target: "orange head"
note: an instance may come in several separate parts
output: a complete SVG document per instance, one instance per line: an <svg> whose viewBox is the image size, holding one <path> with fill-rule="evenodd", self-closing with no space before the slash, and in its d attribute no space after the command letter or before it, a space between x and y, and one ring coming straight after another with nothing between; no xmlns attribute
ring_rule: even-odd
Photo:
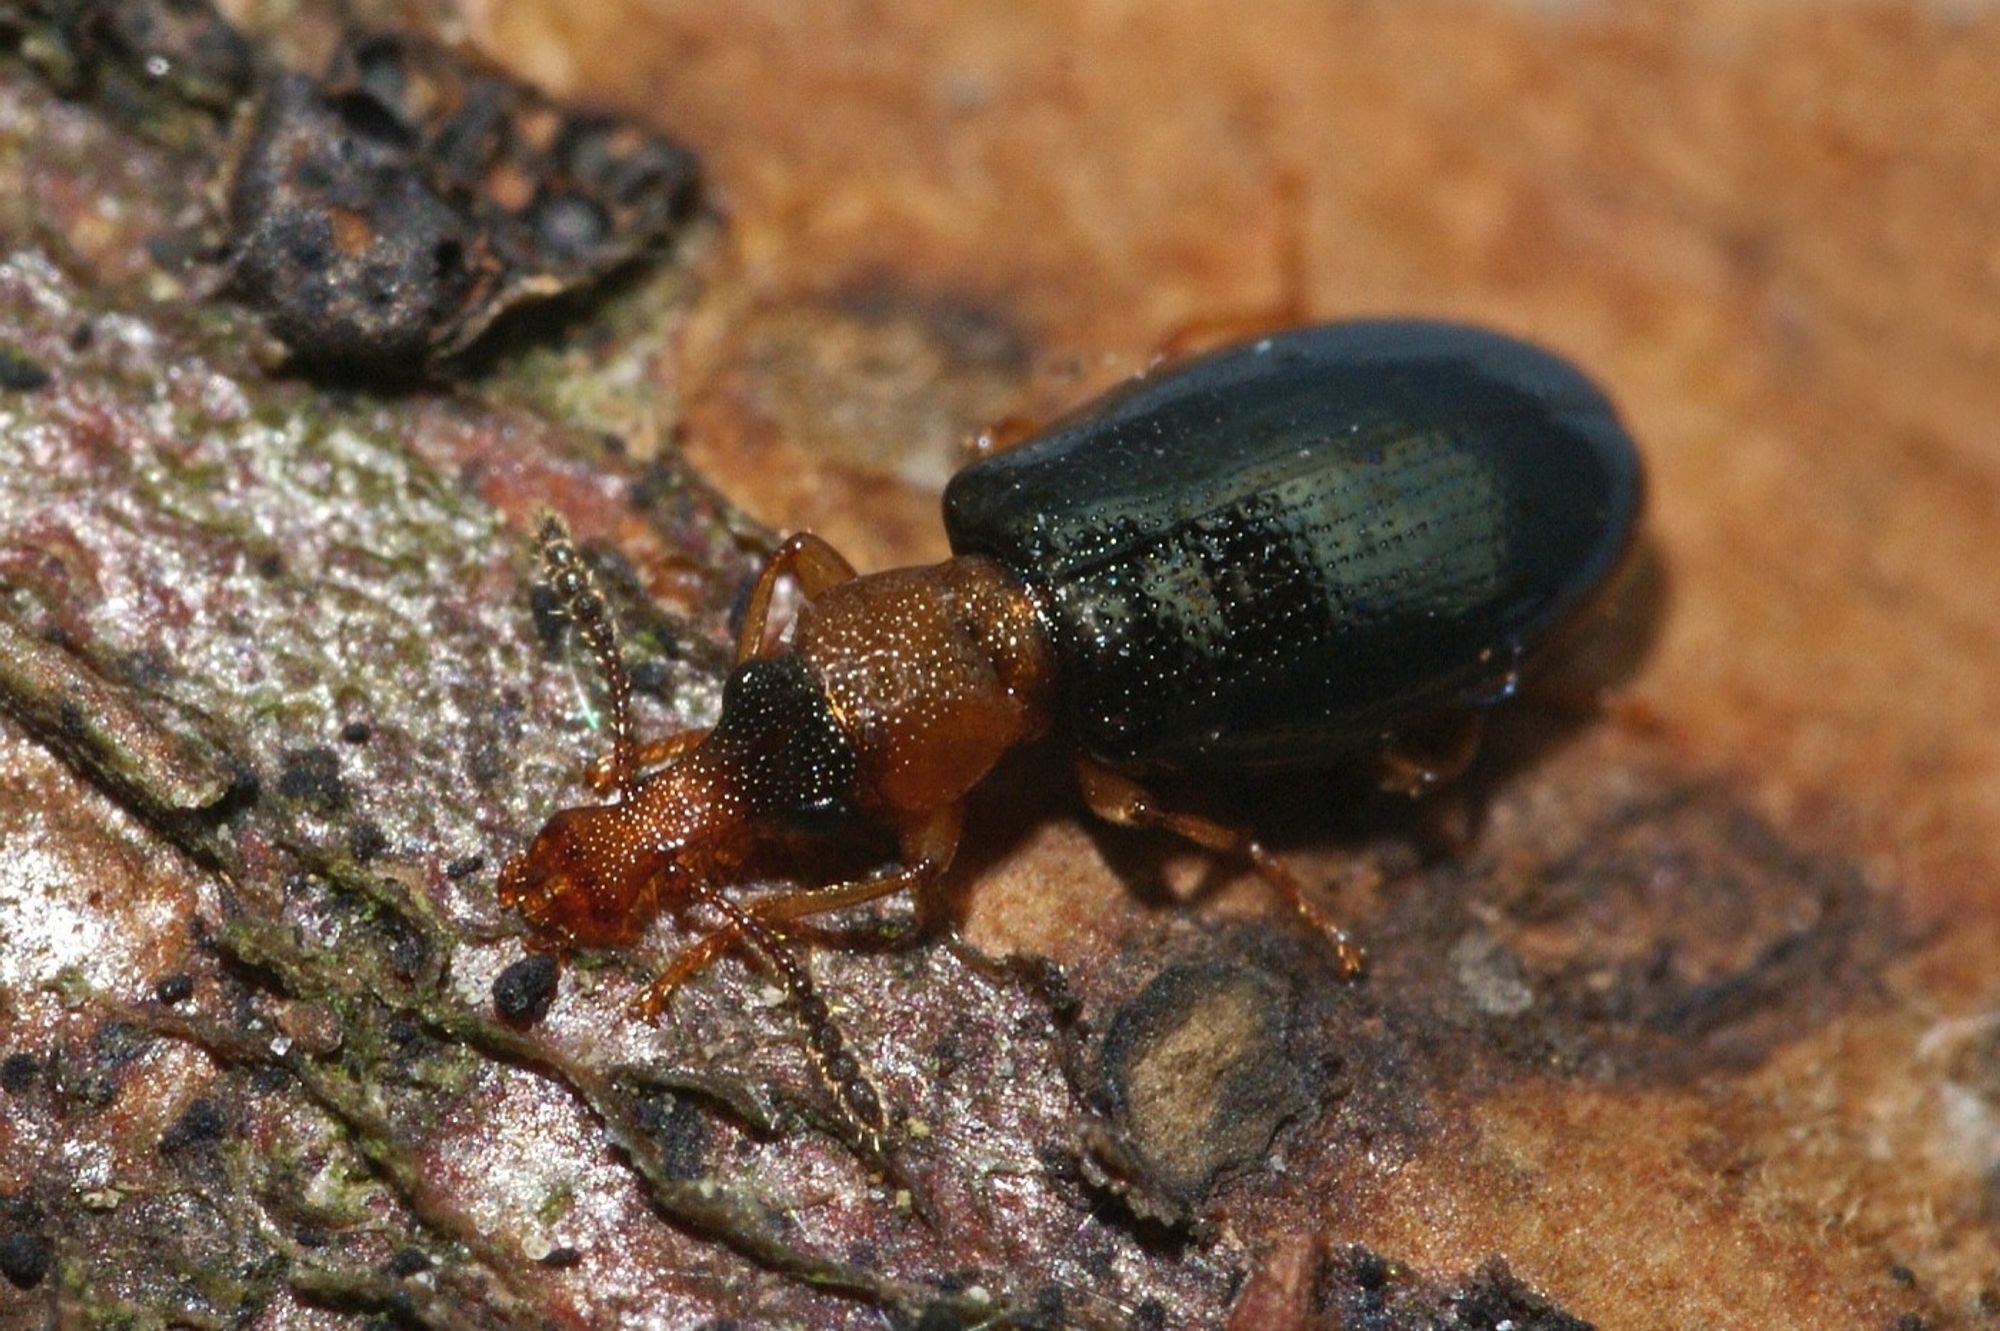
<svg viewBox="0 0 2000 1331"><path fill-rule="evenodd" d="M744 662L729 677L718 725L671 766L645 779L630 781L615 802L569 808L554 814L525 852L504 867L497 891L502 905L519 911L534 931L563 945L604 946L633 942L656 914L702 887L726 887L760 840L838 820L853 789L853 761L811 678L794 657Z"/></svg>
<svg viewBox="0 0 2000 1331"><path fill-rule="evenodd" d="M605 804L567 808L553 815L525 852L509 861L499 878L498 895L502 905L519 911L535 932L568 944L599 946L631 941L651 918L672 871L672 855L648 844L643 822L634 818L635 805Z"/></svg>

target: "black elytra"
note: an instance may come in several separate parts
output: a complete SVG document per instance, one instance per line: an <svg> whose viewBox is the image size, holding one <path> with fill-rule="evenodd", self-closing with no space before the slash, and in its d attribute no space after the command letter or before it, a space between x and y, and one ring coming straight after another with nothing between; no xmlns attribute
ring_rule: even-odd
<svg viewBox="0 0 2000 1331"><path fill-rule="evenodd" d="M1494 332L1433 321L1371 321L1313 326L1237 344L1114 391L1019 447L961 470L945 490L944 519L954 553L990 556L1022 579L1037 602L1057 661L1065 726L1084 753L1121 767L1209 773L1306 768L1370 744L1398 723L1505 695L1518 668L1604 584L1629 547L1643 497L1638 454L1606 397L1576 369L1544 350Z"/></svg>

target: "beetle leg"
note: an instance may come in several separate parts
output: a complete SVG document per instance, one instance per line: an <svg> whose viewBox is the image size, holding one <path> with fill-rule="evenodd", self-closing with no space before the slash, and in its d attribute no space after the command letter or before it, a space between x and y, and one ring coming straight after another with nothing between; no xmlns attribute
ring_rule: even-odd
<svg viewBox="0 0 2000 1331"><path fill-rule="evenodd" d="M1463 775L1476 756L1484 727L1483 714L1468 710L1446 718L1441 723L1416 731L1387 732L1377 756L1377 781L1383 790L1418 798Z"/></svg>
<svg viewBox="0 0 2000 1331"><path fill-rule="evenodd" d="M1267 305L1234 313L1197 316L1173 328L1156 348L1147 370L1178 362L1229 342L1246 341L1309 323L1309 275L1303 182L1296 171L1281 169L1271 183L1272 206L1277 210L1280 233L1278 246L1279 294Z"/></svg>
<svg viewBox="0 0 2000 1331"><path fill-rule="evenodd" d="M740 662L762 655L771 601L778 580L789 573L797 580L801 593L809 600L835 585L856 577L854 567L828 542L809 532L799 532L786 539L764 565L746 603L735 659Z"/></svg>
<svg viewBox="0 0 2000 1331"><path fill-rule="evenodd" d="M973 444L974 452L982 458L998 452L1003 452L1036 433L1045 422L1022 413L1011 413L1001 417L980 431Z"/></svg>
<svg viewBox="0 0 2000 1331"><path fill-rule="evenodd" d="M1357 976L1364 967L1363 955L1342 928L1307 901L1304 886L1285 864L1245 831L1228 827L1202 816L1161 809L1149 792L1135 781L1081 755L1074 766L1084 801L1098 817L1117 825L1165 829L1210 851L1245 857L1258 874L1305 923L1326 937L1334 950L1336 964L1343 977Z"/></svg>
<svg viewBox="0 0 2000 1331"><path fill-rule="evenodd" d="M936 811L907 830L902 838L903 864L896 869L874 877L771 895L724 911L732 918L674 956L633 1007L636 1013L649 1019L662 1010L676 989L722 956L744 932L735 911L765 926L841 909L900 892L921 890L939 879L952 862L962 829L961 807L954 805Z"/></svg>
<svg viewBox="0 0 2000 1331"><path fill-rule="evenodd" d="M680 731L637 745L631 757L634 772L665 763L699 744L709 733L708 727ZM586 773L585 782L594 793L605 794L618 785L615 752L592 762Z"/></svg>
<svg viewBox="0 0 2000 1331"><path fill-rule="evenodd" d="M772 922L788 920L845 908L900 892L922 890L941 878L954 858L962 830L962 807L954 804L931 812L923 820L906 829L901 838L902 866L876 877L780 894L753 902L748 908L758 918Z"/></svg>

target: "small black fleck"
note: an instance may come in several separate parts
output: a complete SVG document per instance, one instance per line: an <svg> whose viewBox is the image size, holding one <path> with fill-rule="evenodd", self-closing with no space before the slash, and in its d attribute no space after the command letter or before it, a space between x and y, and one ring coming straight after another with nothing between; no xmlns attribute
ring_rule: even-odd
<svg viewBox="0 0 2000 1331"><path fill-rule="evenodd" d="M259 577L267 581L274 581L281 577L285 571L283 557L274 550L260 555L253 564Z"/></svg>
<svg viewBox="0 0 2000 1331"><path fill-rule="evenodd" d="M11 1094L20 1095L32 1089L40 1071L39 1061L32 1055L25 1053L13 1053L0 1062L0 1088Z"/></svg>
<svg viewBox="0 0 2000 1331"><path fill-rule="evenodd" d="M672 497L682 484L674 472L656 460L649 464L637 479L627 489L627 502L635 509L646 510Z"/></svg>
<svg viewBox="0 0 2000 1331"><path fill-rule="evenodd" d="M103 1109L117 1099L119 1089L118 1082L112 1075L102 1072L94 1072L83 1075L67 1088L69 1099L78 1107L85 1110Z"/></svg>
<svg viewBox="0 0 2000 1331"><path fill-rule="evenodd" d="M472 855L457 858L448 862L444 869L445 876L450 880L459 881L480 871L485 865L484 856Z"/></svg>
<svg viewBox="0 0 2000 1331"><path fill-rule="evenodd" d="M558 966L554 956L534 952L509 965L496 978L492 987L495 1010L504 1021L517 1026L528 1026L538 1022L546 1016L556 993Z"/></svg>
<svg viewBox="0 0 2000 1331"><path fill-rule="evenodd" d="M17 1289L28 1290L38 1285L47 1273L52 1261L52 1245L45 1235L31 1233L16 1233L0 1237L0 1271Z"/></svg>
<svg viewBox="0 0 2000 1331"><path fill-rule="evenodd" d="M428 1255L420 1249L412 1246L406 1246L393 1253L384 1265L384 1269L388 1274L399 1277L407 1277L428 1270L433 1264Z"/></svg>
<svg viewBox="0 0 2000 1331"><path fill-rule="evenodd" d="M1910 1313L1900 1316L1892 1323L1891 1331L1931 1331L1931 1322L1925 1317L1919 1314Z"/></svg>
<svg viewBox="0 0 2000 1331"><path fill-rule="evenodd" d="M357 745L367 743L372 736L372 728L368 722L357 720L348 723L341 729L340 736L344 742Z"/></svg>
<svg viewBox="0 0 2000 1331"><path fill-rule="evenodd" d="M321 1249L331 1246L332 1238L324 1229L314 1225L302 1224L294 1231L294 1239L302 1248Z"/></svg>
<svg viewBox="0 0 2000 1331"><path fill-rule="evenodd" d="M1158 1298L1148 1298L1137 1306L1134 1312L1132 1323L1135 1331L1163 1331L1167 1324L1167 1312L1164 1304Z"/></svg>
<svg viewBox="0 0 2000 1331"><path fill-rule="evenodd" d="M73 352L81 353L88 350L94 344L96 333L94 322L87 319L78 323L71 331L66 339L69 347Z"/></svg>
<svg viewBox="0 0 2000 1331"><path fill-rule="evenodd" d="M367 864L382 854L388 847L388 838L380 826L371 821L362 821L351 828L346 837L348 852L357 864Z"/></svg>
<svg viewBox="0 0 2000 1331"><path fill-rule="evenodd" d="M74 700L64 699L60 704L58 712L58 725L63 734L73 739L82 737L87 728L87 718L82 708Z"/></svg>
<svg viewBox="0 0 2000 1331"><path fill-rule="evenodd" d="M401 1048L407 1048L416 1044L423 1039L422 1025L406 1015L399 1014L390 1019L386 1026L385 1031L391 1041Z"/></svg>
<svg viewBox="0 0 2000 1331"><path fill-rule="evenodd" d="M671 1179L682 1181L699 1179L704 1173L704 1158L709 1146L707 1124L694 1104L686 1098L668 1095L643 1101L637 1107L636 1116L641 1126L661 1147L663 1172Z"/></svg>
<svg viewBox="0 0 2000 1331"><path fill-rule="evenodd" d="M573 1246L561 1245L551 1249L538 1260L540 1265L551 1268L563 1268L573 1266L580 1262L582 1255L581 1250Z"/></svg>
<svg viewBox="0 0 2000 1331"><path fill-rule="evenodd" d="M338 814L348 806L350 795L339 771L339 759L332 750L323 746L289 750L283 754L278 790L282 797L302 804L312 811L323 816Z"/></svg>
<svg viewBox="0 0 2000 1331"><path fill-rule="evenodd" d="M432 956L431 943L417 928L399 914L385 913L380 920L380 926L387 939L389 961L392 967L401 978L408 980L417 978L426 968Z"/></svg>
<svg viewBox="0 0 2000 1331"><path fill-rule="evenodd" d="M39 391L52 380L48 370L15 348L0 343L0 389L21 392Z"/></svg>
<svg viewBox="0 0 2000 1331"><path fill-rule="evenodd" d="M157 982L154 989L154 996L159 1003L166 1005L174 1005L185 1001L192 996L194 988L193 977L184 973L179 973L165 977Z"/></svg>
<svg viewBox="0 0 2000 1331"><path fill-rule="evenodd" d="M220 1140L226 1128L226 1121L222 1108L212 1100L202 1097L193 1100L174 1123L168 1127L159 1140L158 1149L162 1155L171 1156L199 1153L212 1149Z"/></svg>
<svg viewBox="0 0 2000 1331"><path fill-rule="evenodd" d="M291 1083L291 1075L285 1068L275 1065L262 1065L252 1069L248 1078L249 1086L258 1093L275 1094L287 1090Z"/></svg>
<svg viewBox="0 0 2000 1331"><path fill-rule="evenodd" d="M632 662L629 668L628 673L632 687L638 692L657 697L662 695L669 681L669 674L666 662L657 658L648 657Z"/></svg>
<svg viewBox="0 0 2000 1331"><path fill-rule="evenodd" d="M153 1043L153 1037L133 1023L120 1020L112 1020L104 1023L94 1031L91 1040L92 1053L101 1065L107 1067L119 1067L133 1061Z"/></svg>
<svg viewBox="0 0 2000 1331"><path fill-rule="evenodd" d="M1916 1284L1916 1276L1913 1270L1907 1266L1899 1263L1891 1266L1888 1273L1891 1280L1906 1288L1913 1288Z"/></svg>

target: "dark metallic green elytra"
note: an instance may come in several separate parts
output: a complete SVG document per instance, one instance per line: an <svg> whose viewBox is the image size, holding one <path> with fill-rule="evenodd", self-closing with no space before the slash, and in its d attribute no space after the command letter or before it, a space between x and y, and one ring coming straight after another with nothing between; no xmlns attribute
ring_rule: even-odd
<svg viewBox="0 0 2000 1331"><path fill-rule="evenodd" d="M1309 327L1230 347L1122 388L1017 448L962 470L945 490L945 522L955 553L991 556L1025 580L1038 603L1056 653L1067 723L1085 753L1120 765L1202 771L1310 767L1377 740L1400 725L1508 694L1518 669L1608 578L1627 549L1642 499L1639 460L1610 403L1579 371L1543 350L1488 331L1440 323L1384 320Z"/></svg>

